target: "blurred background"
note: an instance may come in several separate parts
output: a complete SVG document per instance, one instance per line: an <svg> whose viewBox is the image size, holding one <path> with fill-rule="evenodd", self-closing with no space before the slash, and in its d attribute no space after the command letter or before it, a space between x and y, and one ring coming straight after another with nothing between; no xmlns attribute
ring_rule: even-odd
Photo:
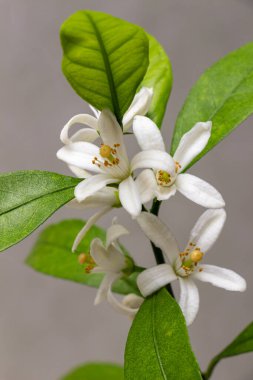
<svg viewBox="0 0 253 380"><path fill-rule="evenodd" d="M172 62L174 73L174 86L163 125L163 135L169 144L176 117L191 86L205 69L228 52L252 40L253 0L217 0L210 1L200 0L92 0L46 0L42 1L26 0L0 0L0 123L1 127L0 154L1 171L13 171L23 169L40 169L69 174L65 165L56 159L55 153L60 146L59 134L66 121L75 114L88 111L87 105L74 93L61 72L61 51L58 34L61 23L72 13L85 8L104 11L142 26L162 43ZM89 361L108 361L122 363L125 343L131 322L126 317L116 314L106 303L94 308L93 303L96 290L73 283L55 279L34 272L23 263L38 235L39 230L27 239L0 256L0 380L57 380L74 366ZM201 308L197 318L190 330L192 345L203 369L207 366L209 360L234 338L253 318L253 278L252 274L253 258L253 205L252 201L253 183L252 168L253 118L251 118L191 169L191 173L195 174L213 184L222 194L226 201L228 218L222 235L208 256L207 262L233 269L247 279L248 289L244 294L231 293L200 283ZM184 247L191 229L203 209L178 195L162 206L161 218L166 221ZM253 380L252 353L231 359L226 359L216 368L213 380ZM125 213L118 211L119 218L132 232L132 238L122 240L140 265L151 266L154 262L148 242ZM54 215L47 223L73 217L86 218L91 214L64 208ZM106 227L111 223L106 217L100 224Z"/></svg>

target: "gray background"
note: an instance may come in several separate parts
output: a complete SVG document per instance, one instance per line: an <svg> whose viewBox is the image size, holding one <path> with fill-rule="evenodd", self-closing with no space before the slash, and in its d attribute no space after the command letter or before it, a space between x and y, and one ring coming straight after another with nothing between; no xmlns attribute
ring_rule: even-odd
<svg viewBox="0 0 253 380"><path fill-rule="evenodd" d="M56 159L55 152L60 147L59 134L64 123L74 114L89 111L85 103L73 92L61 73L61 51L58 36L59 26L69 15L79 9L89 8L108 12L143 26L163 44L172 61L174 72L174 87L164 123L163 134L169 143L176 116L189 89L204 69L225 54L252 39L253 1L215 0L211 1L197 0L130 0L126 1L48 0L0 0L0 120L1 124L0 155L1 171L8 171L22 169L43 169L69 174L65 165ZM126 318L115 313L105 304L94 308L95 290L41 275L24 266L23 262L37 236L37 232L30 237L1 256L0 273L0 380L55 380L74 366L90 360L122 362L125 343L130 323ZM228 219L222 235L208 257L207 262L234 269L247 279L248 289L244 294L230 293L205 284L200 284L201 306L197 319L190 329L193 347L204 369L209 359L225 345L252 319L253 266L252 199L253 182L252 171L252 142L253 134L251 117L247 122L193 168L191 172L208 181L220 190L226 200ZM202 213L202 209L178 195L162 207L161 217L168 222L183 246L196 219ZM217 380L251 380L253 376L252 356L248 354L234 359L227 359L218 366L213 378ZM132 230L133 238L126 240L127 247L142 265L150 265L154 263L148 243L124 213L120 212L120 219ZM88 214L62 209L48 223L73 216L86 218ZM105 227L109 224L109 219L101 221Z"/></svg>

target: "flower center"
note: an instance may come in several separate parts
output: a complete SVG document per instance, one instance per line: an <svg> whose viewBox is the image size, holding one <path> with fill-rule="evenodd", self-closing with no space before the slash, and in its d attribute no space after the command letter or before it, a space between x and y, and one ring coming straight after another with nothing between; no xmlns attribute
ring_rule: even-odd
<svg viewBox="0 0 253 380"><path fill-rule="evenodd" d="M168 172L161 170L159 170L158 172L157 170L156 177L158 185L162 186L166 186L167 187L171 185L171 176Z"/></svg>
<svg viewBox="0 0 253 380"><path fill-rule="evenodd" d="M92 161L93 164L99 167L103 166L105 167L109 167L118 166L120 162L120 160L117 154L117 148L121 145L119 144L114 144L113 147L108 146L110 145L101 144L100 151L99 149L100 156L105 160L101 161L96 156Z"/></svg>
<svg viewBox="0 0 253 380"><path fill-rule="evenodd" d="M80 265L84 265L86 264L85 268L84 268L86 273L89 274L95 266L95 263L93 259L90 254L90 253L82 253L78 255L78 258L77 258Z"/></svg>
<svg viewBox="0 0 253 380"><path fill-rule="evenodd" d="M198 247L194 247L194 244L190 243L191 248L187 248L186 251L179 254L179 259L177 260L176 267L176 271L180 276L185 277L189 276L196 268L197 267L199 262L203 259L204 255L204 253ZM199 271L202 271L204 269L199 268Z"/></svg>

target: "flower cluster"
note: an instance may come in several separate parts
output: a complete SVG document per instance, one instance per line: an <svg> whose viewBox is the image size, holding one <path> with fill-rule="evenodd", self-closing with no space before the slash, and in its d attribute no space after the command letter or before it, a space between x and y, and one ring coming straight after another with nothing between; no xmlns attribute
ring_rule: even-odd
<svg viewBox="0 0 253 380"><path fill-rule="evenodd" d="M75 199L70 204L75 207L100 209L87 222L77 236L73 245L74 251L86 233L97 220L115 207L123 207L137 222L143 231L156 247L160 248L165 256L167 262L142 271L136 280L141 294L146 297L175 280L179 280L181 291L179 302L188 324L192 323L197 313L199 305L199 297L195 280L205 281L228 290L243 291L246 287L245 280L233 271L202 263L203 257L217 239L225 222L226 216L224 209L225 203L220 193L207 182L193 175L184 173L187 167L205 148L211 135L212 124L210 121L197 123L190 131L184 134L173 157L167 151L159 129L152 120L145 116L152 100L153 89L143 88L136 95L120 125L110 110L99 111L91 107L95 115L81 114L73 117L63 128L60 138L64 145L57 153L57 157L66 163L75 175L83 179L75 188ZM118 240L123 235L128 234L127 230L116 222L107 231L105 244L97 238L92 241L90 249L91 256L95 264L90 273L101 272L105 274L95 300L96 304L107 298L114 308L133 317L143 301L142 297L132 294L127 295L121 302L113 296L112 289L113 283L123 277L129 275L134 268L134 263L122 250ZM198 220L191 233L189 241L184 251L180 251L174 237L166 225L162 223L158 217L146 211L145 204L153 200L165 201L178 191L190 200L208 209ZM124 134L129 133L130 127L140 149L131 159L127 153ZM86 126L70 136L68 131L77 123Z"/></svg>

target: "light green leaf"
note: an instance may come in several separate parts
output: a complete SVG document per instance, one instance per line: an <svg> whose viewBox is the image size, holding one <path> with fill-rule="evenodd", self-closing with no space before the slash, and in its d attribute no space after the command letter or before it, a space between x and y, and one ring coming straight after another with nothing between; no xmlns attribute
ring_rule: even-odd
<svg viewBox="0 0 253 380"><path fill-rule="evenodd" d="M114 364L104 363L88 363L72 371L60 380L124 380L124 373L123 368L119 366Z"/></svg>
<svg viewBox="0 0 253 380"><path fill-rule="evenodd" d="M0 246L0 252L22 240L37 228L50 216L58 209L69 201L74 197L74 187L78 184L80 180L53 173L41 171L19 171L0 175L0 229L1 233Z"/></svg>
<svg viewBox="0 0 253 380"><path fill-rule="evenodd" d="M137 380L141 379L152 380L162 380L166 379L171 380L177 380L181 379L188 380L198 380L202 379L198 365L191 348L184 318L180 309L177 303L164 288L145 300L135 318L129 333L125 354L125 380Z"/></svg>
<svg viewBox="0 0 253 380"><path fill-rule="evenodd" d="M205 374L205 379L209 379L215 367L219 362L221 360L232 356L239 355L244 353L253 352L253 323L252 321L232 342L232 343L227 346L223 351L213 358L213 360L211 361Z"/></svg>
<svg viewBox="0 0 253 380"><path fill-rule="evenodd" d="M178 116L174 132L171 151L173 155L183 134L190 130L196 122L211 120L213 124L212 131L212 135L205 150L192 162L190 166L199 159L217 144L235 128L246 119L249 115L253 113L253 44L252 42L232 52L209 68L200 78L192 88Z"/></svg>
<svg viewBox="0 0 253 380"><path fill-rule="evenodd" d="M63 23L60 33L63 51L64 52L62 68L65 76L75 91L86 101L100 110L107 108L112 111L120 122L125 112L128 108L135 94L137 88L141 82L146 72L148 65L148 39L143 29L135 25L104 13L87 10L77 12L71 16Z"/></svg>
<svg viewBox="0 0 253 380"><path fill-rule="evenodd" d="M81 253L89 253L91 241L96 237L100 238L103 241L105 241L105 231L97 226L93 226L88 232L78 247L77 252L73 253L71 250L74 240L77 234L83 227L86 222L79 220L66 220L59 223L48 226L40 235L31 253L26 260L27 264L34 269L39 272L59 278L68 280L94 287L98 287L102 281L103 275L99 273L95 274L85 272L85 268L90 264L79 265L78 256ZM125 294L132 293L139 294L136 282L136 278L139 272L134 272L131 276L118 280L114 285L113 290L121 294Z"/></svg>
<svg viewBox="0 0 253 380"><path fill-rule="evenodd" d="M166 53L163 48L153 36L148 35L149 41L149 64L148 69L140 87L144 86L146 87L153 88L154 92L152 102L147 115L150 118L156 123L160 129L165 112L167 103L171 92L173 80L172 69L170 61Z"/></svg>

